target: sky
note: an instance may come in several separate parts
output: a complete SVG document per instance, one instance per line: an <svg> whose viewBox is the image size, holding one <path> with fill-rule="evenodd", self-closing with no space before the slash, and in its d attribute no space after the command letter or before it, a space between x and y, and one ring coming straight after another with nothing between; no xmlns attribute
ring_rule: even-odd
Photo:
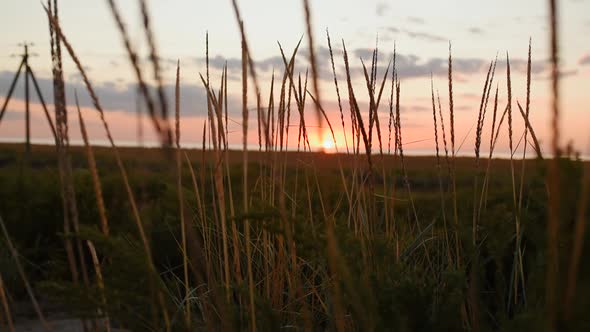
<svg viewBox="0 0 590 332"><path fill-rule="evenodd" d="M395 43L401 88L402 134L406 152L419 154L434 153L434 129L432 121L430 78L432 72L435 90L439 91L448 135L448 107L447 62L449 43L452 42L456 141L464 143L459 153L473 153L474 132L473 125L477 120L481 95L490 61L498 58L493 89L498 85L500 112L506 106L506 58L508 53L511 62L514 109L517 101L524 105L526 94L526 62L529 37L532 42L531 120L543 148L548 149L549 135L549 68L547 3L543 1L521 0L474 1L470 0L430 1L421 0L397 2L380 0L360 1L310 0L315 51L318 58L322 103L334 127L338 147L342 152L346 141L343 132L350 132L350 123L342 56L343 39L349 53L356 96L363 111L367 113L369 99L362 74L361 60L370 63L372 49L378 44L379 54L378 77L382 76L392 55ZM198 76L205 73L205 35L209 33L209 51L212 83L218 86L223 65L228 64L228 99L230 112L229 141L234 146L241 144L241 56L240 35L230 0L152 0L148 2L169 101L172 105L176 62L181 63L181 142L185 147L201 146L203 124L207 111L205 90ZM121 145L137 144L137 111L136 80L106 0L59 0L62 29L86 69L103 105L116 142ZM577 150L587 155L590 96L587 92L590 81L590 45L587 37L590 32L590 0L560 0L559 4L560 16L561 126L564 144L571 141ZM241 11L252 56L256 64L264 101L268 100L273 70L276 79L274 92L277 100L284 68L277 41L289 55L306 30L302 0L243 0L238 2ZM53 114L48 22L39 0L4 0L0 18L0 103L4 103L6 93L20 61L21 41L32 42L30 63ZM69 112L74 112L74 90L78 93L92 143L104 144L106 136L74 65L66 55L64 66ZM0 141L24 141L24 86L22 76L0 125ZM118 0L117 4L141 57L145 76L153 76L147 61L147 44L141 25L138 1ZM38 98L33 94L31 98L32 140L41 143L52 141ZM330 33L345 113L345 131L341 125L326 39L326 28ZM305 37L298 58L296 72L305 75L309 46ZM389 88L378 112L382 130L387 133ZM144 144L155 144L156 138L149 122L143 119ZM514 141L523 135L524 128L520 117L514 114ZM507 128L503 128L496 151L508 152ZM254 118L252 114L248 140L252 147L258 142ZM80 137L77 122L70 123L71 140L76 143ZM484 137L490 137L491 104L483 132ZM311 145L324 145L328 137L310 137ZM309 103L307 125L316 125ZM296 147L296 130L290 130L291 147ZM255 97L251 95L249 107L255 108ZM485 139L481 150L490 148Z"/></svg>

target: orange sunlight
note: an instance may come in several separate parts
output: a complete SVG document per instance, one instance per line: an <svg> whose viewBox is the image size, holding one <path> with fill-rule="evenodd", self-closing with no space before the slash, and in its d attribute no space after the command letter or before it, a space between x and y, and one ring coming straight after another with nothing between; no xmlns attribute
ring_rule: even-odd
<svg viewBox="0 0 590 332"><path fill-rule="evenodd" d="M324 139L323 146L324 150L327 151L332 150L334 147L334 143L331 137L327 137Z"/></svg>

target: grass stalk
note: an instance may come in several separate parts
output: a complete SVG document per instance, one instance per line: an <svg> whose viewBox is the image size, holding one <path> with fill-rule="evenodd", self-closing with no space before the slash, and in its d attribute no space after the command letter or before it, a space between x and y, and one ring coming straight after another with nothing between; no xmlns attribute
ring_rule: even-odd
<svg viewBox="0 0 590 332"><path fill-rule="evenodd" d="M100 292L101 300L102 307L106 309L107 307L107 303L105 295L105 287L99 260L97 255L96 250L92 242L88 240L86 243L88 247L92 260L96 276L97 282L98 287ZM110 319L108 313L105 313L104 326L106 332L111 332ZM99 310L99 315L103 314Z"/></svg>
<svg viewBox="0 0 590 332"><path fill-rule="evenodd" d="M213 142L213 147L215 156L214 163L214 182L217 205L219 216L219 222L221 226L222 234L223 262L224 280L224 284L227 302L230 302L230 281L229 246L227 236L227 225L226 206L223 176L223 172L222 163L223 159L220 152L220 144L222 143L217 141L218 136L214 119L212 114L210 114L210 135ZM206 89L216 114L220 115L220 106L205 79L201 76L202 82ZM217 128L218 130L222 131L222 128Z"/></svg>
<svg viewBox="0 0 590 332"><path fill-rule="evenodd" d="M344 137L347 154L350 153L349 149L344 120L344 113L342 108L342 104L340 94L336 72L333 53L332 48L330 37L328 29L326 29L327 40L331 63L334 82L335 87L337 96L339 110L341 119L342 131Z"/></svg>
<svg viewBox="0 0 590 332"><path fill-rule="evenodd" d="M242 141L243 185L243 206L244 214L248 213L249 209L248 164L248 130L249 120L248 101L247 97L248 91L248 57L246 45L246 41L242 38L241 43L242 57L241 61L242 67ZM247 272L248 288L248 300L250 319L250 328L252 332L256 331L257 327L256 322L255 296L252 260L251 228L249 219L244 219ZM243 22L240 21L240 30L243 30Z"/></svg>
<svg viewBox="0 0 590 332"><path fill-rule="evenodd" d="M559 146L560 136L559 124L560 112L559 105L560 101L559 78L559 70L558 9L557 0L549 0L550 53L551 65L551 131L550 150L552 154L552 158L549 164L549 170L547 174L547 180L549 192L547 231L547 257L548 263L546 271L546 298L549 328L549 331L556 331L558 322L557 292L557 288L559 276L558 271L559 262L558 249L560 214L560 177L559 164L560 150Z"/></svg>
<svg viewBox="0 0 590 332"><path fill-rule="evenodd" d="M6 320L6 324L9 332L15 332L14 324L12 318L12 314L10 310L10 307L8 303L7 295L5 289L4 282L1 273L0 274L0 301L2 304L3 309Z"/></svg>
<svg viewBox="0 0 590 332"><path fill-rule="evenodd" d="M85 146L88 164L91 172L94 190L101 224L100 224L102 233L107 237L109 234L109 226L103 197L101 184L97 169L95 157L93 149L89 142L87 131L79 105L77 93L75 93L76 107L77 107L80 130Z"/></svg>
<svg viewBox="0 0 590 332"><path fill-rule="evenodd" d="M166 129L162 125L160 115L156 114L156 107L140 67L139 58L136 51L132 45L126 25L121 16L117 6L115 0L107 0L111 12L115 20L115 22L120 33L129 59L138 83L138 87L139 91L144 98L150 118L156 131L160 137L162 145L166 145L167 135Z"/></svg>
<svg viewBox="0 0 590 332"><path fill-rule="evenodd" d="M311 72L313 87L314 94L318 102L318 105L321 105L320 91L319 84L319 74L317 66L317 62L314 44L314 39L311 21L311 13L309 4L309 0L303 0L306 28L307 35L308 39L309 55L309 60L311 67ZM324 139L322 115L318 107L315 108L316 113L317 123L318 127L317 136L320 140Z"/></svg>
<svg viewBox="0 0 590 332"><path fill-rule="evenodd" d="M0 218L0 229L2 232L7 246L14 261L17 271L25 286L28 295L36 313L37 317L41 323L44 331L49 332L53 330L45 318L40 306L34 293L33 289L30 284L29 280L23 268L19 258L19 254L13 244L8 232L4 221L1 215Z"/></svg>
<svg viewBox="0 0 590 332"><path fill-rule="evenodd" d="M458 227L459 223L457 201L456 178L456 166L455 143L455 127L453 91L452 68L452 62L451 43L449 43L448 72L449 109L450 125L451 147L451 173L452 189L453 211L455 227ZM461 267L461 260L460 245L457 230L455 230L455 245L456 263L458 268Z"/></svg>
<svg viewBox="0 0 590 332"><path fill-rule="evenodd" d="M159 100L159 106L161 114L159 119L165 147L172 145L172 133L168 121L168 106L164 89L160 65L160 60L155 43L155 39L153 31L151 28L150 17L146 0L139 0L143 28L150 51L149 57L152 64L154 79L157 84L157 92Z"/></svg>
<svg viewBox="0 0 590 332"><path fill-rule="evenodd" d="M50 40L50 45L52 61L52 67L54 94L54 98L56 125L56 147L58 158L58 167L60 182L60 192L62 200L62 207L64 219L64 243L69 267L73 282L77 285L79 277L74 250L73 241L69 235L71 226L69 196L67 193L66 162L66 155L64 146L67 135L66 125L67 121L67 114L65 110L65 95L62 66L61 49L61 38L54 28L51 19L58 20L58 13L57 0L48 0L46 9L50 18L49 22Z"/></svg>
<svg viewBox="0 0 590 332"><path fill-rule="evenodd" d="M576 288L578 275L585 239L587 212L587 203L590 192L590 163L583 161L583 176L581 182L581 193L578 199L577 213L576 218L573 235L572 236L573 240L572 251L570 257L570 261L567 278L567 284L565 292L564 317L566 321L572 320L574 299L576 295Z"/></svg>
<svg viewBox="0 0 590 332"><path fill-rule="evenodd" d="M182 183L182 162L180 140L180 61L177 61L175 93L175 134L177 175L177 194L179 207L179 213L181 233L181 246L183 262L183 279L185 294L185 298L190 299L190 289L188 269L187 240L186 222L184 212L184 201ZM186 329L191 330L191 302L187 300L185 306L184 310Z"/></svg>
<svg viewBox="0 0 590 332"><path fill-rule="evenodd" d="M443 227L445 235L445 243L448 255L449 263L451 260L450 247L449 242L446 215L446 210L445 197L443 187L441 166L439 144L439 140L437 119L436 110L437 110L434 97L434 90L432 74L431 75L431 92L433 115L433 121L435 138L436 160L437 175L439 184L439 188L441 204L441 212L443 223ZM440 124L444 127L444 124ZM442 123L442 116L441 121Z"/></svg>

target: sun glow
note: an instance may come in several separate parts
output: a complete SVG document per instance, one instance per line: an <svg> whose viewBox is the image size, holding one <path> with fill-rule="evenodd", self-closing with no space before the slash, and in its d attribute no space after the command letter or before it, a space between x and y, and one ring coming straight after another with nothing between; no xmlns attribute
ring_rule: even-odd
<svg viewBox="0 0 590 332"><path fill-rule="evenodd" d="M334 142L329 138L325 138L322 145L324 149L325 150L332 150L334 147Z"/></svg>

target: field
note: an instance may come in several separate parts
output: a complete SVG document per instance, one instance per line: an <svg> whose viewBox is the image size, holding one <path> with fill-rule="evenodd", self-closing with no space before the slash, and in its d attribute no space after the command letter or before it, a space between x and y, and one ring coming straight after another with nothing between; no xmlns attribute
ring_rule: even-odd
<svg viewBox="0 0 590 332"><path fill-rule="evenodd" d="M374 165L387 176L375 176L357 190L360 201L355 214L341 185L341 169L347 182L353 183L354 164L364 162L361 157L316 153L249 153L250 213L242 212L241 151L228 151L227 182L236 184L223 191L235 212L229 214L227 223L229 283L224 284L223 233L215 213L217 202L211 151L187 150L198 186L194 188L188 163L183 163L182 191L187 230L189 248L193 244L187 296L183 271L182 238L175 163L164 161L171 156L161 149L120 148L150 247L158 285L151 284L145 256L120 174L110 149L95 147L110 235L106 236L101 231L91 175L83 147L70 147L72 171L80 224L76 235L69 235L76 242L92 241L102 257L102 288L96 283L90 255L85 251L88 284L73 283L64 251L64 231L58 171L54 146L34 146L28 158L22 145L2 145L0 149L0 210L29 279L45 304L71 316L92 320L98 312L108 313L113 325L136 330L150 329L165 323L152 317L149 310L168 310L171 326L182 330L184 310L190 306L194 328L249 326L245 224L247 218L250 224L252 277L255 281L255 306L258 329L271 330L293 326L308 326L321 329L334 327L334 305L341 306L345 327L358 329L394 327L401 330L454 330L464 328L467 302L478 301L483 329L544 327L546 196L543 183L544 164L528 159L520 222L522 265L518 268L515 247L515 226L511 202L510 160L494 159L491 164L489 184L477 231L482 238L476 250L471 243L475 159L456 158L458 221L456 225L450 207L453 201L445 197L442 203L435 157L405 157L405 166L416 212L414 216L398 158L388 156ZM576 200L577 189L563 190L563 222L559 251L568 263ZM6 287L15 301L26 299L26 293L8 249L3 249L0 265ZM562 165L569 175L562 184L577 188L583 163L564 159ZM577 295L573 311L575 328L586 328L587 298ZM395 199L389 200L391 215L385 216L384 182L389 190L395 190ZM582 264L578 289L587 289L589 272ZM332 222L335 241L331 250L324 219ZM163 308L153 302L155 288L165 294ZM475 276L480 290L475 300L469 292ZM285 202L280 203L279 187L285 188ZM330 265L341 274L336 283ZM449 188L448 176L443 176L443 188ZM441 215L441 204L447 205L446 216ZM274 180L271 175L276 168L282 169ZM232 299L223 298L229 290ZM332 292L336 284L340 293Z"/></svg>
<svg viewBox="0 0 590 332"><path fill-rule="evenodd" d="M149 57L140 59L115 1L107 1L137 83L137 90L156 136L157 148L118 147L92 80L60 24L56 0L46 6L52 63L53 113L45 110L55 145L12 144L0 143L0 329L17 329L107 331L279 330L514 331L526 330L571 331L590 330L590 266L582 260L590 254L586 229L590 184L590 165L574 149L561 147L557 18L554 1L549 1L551 109L550 141L540 144L530 119L532 60L530 41L527 60L520 63L526 74L526 95L516 97L509 54L497 69L498 57L490 61L472 126L468 132L474 145L462 147L466 138L456 136L457 102L453 87L453 56L450 42L447 64L448 104L443 106L431 78L430 96L434 148L431 156L412 156L403 134L407 118L395 48L386 68L377 44L359 76L353 76L344 40L341 54L334 54L328 30L325 60L329 59L339 118L331 121L324 108L317 61L308 0L303 1L306 33L292 51L279 46L282 63L270 82L260 80L249 47L244 25L236 0L232 4L241 39L241 90L228 92L228 65L210 75L208 33L205 48L206 70L199 76L206 102L200 149L185 149L181 143L180 85L181 65L177 61L173 102L165 88L161 64L146 1L138 1ZM89 108L80 109L78 93L67 103L62 56L71 59L107 140L107 146L96 146L86 130ZM498 138L509 141L507 159L495 158ZM229 141L230 120L239 125L240 142ZM240 111L228 108L229 95L241 97ZM71 143L73 127L80 130L82 145ZM460 157L460 149L473 151L473 157ZM147 79L143 67L149 67L153 78ZM305 64L300 53L307 43ZM336 72L335 62L342 63L343 70ZM27 94L27 134L30 129ZM251 142L255 127L258 145ZM26 52L22 62L29 72Z"/></svg>

